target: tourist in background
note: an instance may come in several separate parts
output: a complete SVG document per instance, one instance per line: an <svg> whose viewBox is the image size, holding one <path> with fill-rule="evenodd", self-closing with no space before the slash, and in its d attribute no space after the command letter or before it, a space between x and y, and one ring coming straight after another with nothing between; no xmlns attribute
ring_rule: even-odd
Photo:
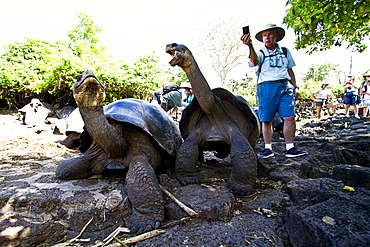
<svg viewBox="0 0 370 247"><path fill-rule="evenodd" d="M358 110L357 106L359 98L358 93L358 89L359 89L355 84L355 80L354 76L350 75L347 76L348 79L344 86L344 95L345 113L346 117L350 117L349 111L351 106L353 107L354 115L355 113L355 118L360 118L358 114Z"/></svg>
<svg viewBox="0 0 370 247"><path fill-rule="evenodd" d="M330 89L328 89L329 83L325 82L323 84L322 82L321 88L312 93L312 97L314 100L317 112L316 113L317 118L320 119L321 117L321 115L322 107L328 107L332 109L332 113L335 117L336 113L336 105L330 102L330 96L332 93Z"/></svg>

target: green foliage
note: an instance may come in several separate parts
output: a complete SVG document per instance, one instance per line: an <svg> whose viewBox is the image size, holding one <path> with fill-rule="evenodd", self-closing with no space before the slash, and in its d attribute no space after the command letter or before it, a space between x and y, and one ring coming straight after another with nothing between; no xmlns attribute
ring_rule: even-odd
<svg viewBox="0 0 370 247"><path fill-rule="evenodd" d="M248 77L244 79L243 78L241 83L235 80L230 80L230 82L227 86L226 88L231 92L236 95L240 95L241 96L248 101L250 105L255 106L257 106L256 97L256 78Z"/></svg>
<svg viewBox="0 0 370 247"><path fill-rule="evenodd" d="M99 42L98 35L101 31L102 29L94 24L94 21L88 16L84 13L78 13L77 17L80 23L72 30L69 31L68 35L70 39L72 42L83 41L94 44Z"/></svg>
<svg viewBox="0 0 370 247"><path fill-rule="evenodd" d="M341 74L341 70L339 68L340 64L327 63L323 63L325 64L313 64L308 68L308 72L305 73L302 79L305 83L310 81L311 82L318 82L320 83L326 81L335 80L339 79L339 75Z"/></svg>
<svg viewBox="0 0 370 247"><path fill-rule="evenodd" d="M162 74L159 63L159 58L153 54L145 57L141 57L131 65L129 65L122 63L119 68L114 68L114 74L109 74L107 73L99 77L106 87L107 98L106 102L112 102L118 99L129 98L138 98L150 101L152 98L153 93L163 81Z"/></svg>
<svg viewBox="0 0 370 247"><path fill-rule="evenodd" d="M56 66L62 57L67 55L63 52L65 45L64 43L58 42L51 44L47 42L27 38L24 43L17 43L11 44L5 47L5 52L0 57L1 68L0 69L0 98L6 99L8 104L11 105L25 98L32 97L47 87L45 84L50 78L53 72L50 68Z"/></svg>
<svg viewBox="0 0 370 247"><path fill-rule="evenodd" d="M189 80L187 77L186 73L179 67L175 67L171 68L167 68L169 69L165 71L165 75L166 77L165 81L172 85L174 84L177 85L182 86L180 85L184 82L189 82Z"/></svg>
<svg viewBox="0 0 370 247"><path fill-rule="evenodd" d="M332 91L334 95L338 95L342 94L343 89L343 85L339 83L340 79L339 75L343 73L342 72L338 64L328 63L322 64L313 64L309 67L307 72L304 74L302 79L303 83L300 88L299 92L302 98L311 98L312 93L317 89L321 88L323 82L331 83L329 87Z"/></svg>
<svg viewBox="0 0 370 247"><path fill-rule="evenodd" d="M106 53L106 48L99 44L95 35L100 31L85 14L80 14L81 22L72 33L76 34L71 37L72 42L49 42L27 38L23 43L14 43L6 46L4 53L0 55L0 99L5 100L8 106L21 107L29 102L31 98L36 97L53 105L57 104L61 107L65 105L75 105L71 89L78 76L88 69L92 70L99 79L105 86L107 95L105 105L119 99L131 97L150 100L153 92L164 81L159 64L159 58L153 54L146 57L142 57L130 64L123 62L110 62L110 57Z"/></svg>
<svg viewBox="0 0 370 247"><path fill-rule="evenodd" d="M311 0L288 0L287 3L288 8L283 22L289 27L293 28L297 36L295 43L295 49L307 49L309 54L315 51L320 51L329 49L334 46L342 46L343 43L348 43L347 47L359 52L363 52L367 47L363 42L366 37L370 34L370 1L334 0L325 0L321 1Z"/></svg>

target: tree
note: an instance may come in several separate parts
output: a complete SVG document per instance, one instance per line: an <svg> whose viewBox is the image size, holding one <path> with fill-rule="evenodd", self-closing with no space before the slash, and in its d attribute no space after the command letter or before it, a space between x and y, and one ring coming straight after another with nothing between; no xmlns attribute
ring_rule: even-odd
<svg viewBox="0 0 370 247"><path fill-rule="evenodd" d="M71 89L77 77L87 69L91 69L105 86L107 96L105 103L109 103L119 99L131 97L150 100L153 92L163 81L163 74L159 62L159 58L153 54L146 57L141 57L131 64L121 61L110 61L111 57L107 55L105 47L99 43L96 34L101 31L93 25L93 21L84 14L80 14L81 23L72 31L71 42L49 42L28 38L22 43L15 43L5 46L4 53L0 55L0 100L10 107L20 107L29 102L31 98L36 97L49 104L62 106L75 104Z"/></svg>
<svg viewBox="0 0 370 247"><path fill-rule="evenodd" d="M342 72L338 64L328 63L322 64L313 64L309 67L307 72L303 76L302 81L304 82L300 90L301 98L311 98L312 92L319 88L323 82L328 82L331 84L330 87L335 94L342 92L342 87L343 87L340 83L340 76Z"/></svg>
<svg viewBox="0 0 370 247"><path fill-rule="evenodd" d="M341 46L345 43L348 43L347 47L355 51L362 52L366 50L367 46L363 41L368 38L370 31L370 2L358 0L325 0L321 1L311 0L287 0L287 6L291 6L287 10L283 21L289 27L293 28L297 36L295 43L295 49L308 49L307 53L311 54L316 51L321 51L329 49L334 46Z"/></svg>
<svg viewBox="0 0 370 247"><path fill-rule="evenodd" d="M165 72L165 76L166 76L165 80L170 84L173 84L181 86L182 83L185 82L189 82L189 80L186 74L181 68L176 66L177 67L172 67L167 69Z"/></svg>
<svg viewBox="0 0 370 247"><path fill-rule="evenodd" d="M72 42L83 41L90 43L99 43L99 39L98 36L102 29L94 24L94 21L88 16L84 13L80 13L76 15L80 22L74 29L69 31L68 35L70 39Z"/></svg>
<svg viewBox="0 0 370 247"><path fill-rule="evenodd" d="M339 81L339 76L341 73L341 71L338 64L329 63L325 63L323 64L313 64L308 68L308 72L303 75L305 76L301 79L303 80L305 85L310 85L307 83L311 82L316 83L321 83L325 81L332 80L334 79Z"/></svg>
<svg viewBox="0 0 370 247"><path fill-rule="evenodd" d="M212 64L212 67L217 74L221 80L221 85L224 86L226 81L226 78L230 71L237 66L243 63L246 63L246 55L241 51L242 43L240 40L241 34L241 21L231 19L228 21L221 20L215 25L213 22L213 26L214 26L204 39L199 42L199 47L202 47L202 53L209 57Z"/></svg>

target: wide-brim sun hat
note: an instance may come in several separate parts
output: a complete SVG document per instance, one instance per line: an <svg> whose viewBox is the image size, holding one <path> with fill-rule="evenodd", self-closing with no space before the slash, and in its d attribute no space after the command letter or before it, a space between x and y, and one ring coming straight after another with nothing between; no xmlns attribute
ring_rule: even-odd
<svg viewBox="0 0 370 247"><path fill-rule="evenodd" d="M268 23L261 31L259 31L255 36L255 37L258 41L263 42L262 35L262 33L268 30L273 30L277 32L279 34L276 40L276 42L278 42L282 40L285 36L285 30L283 28L279 27L275 24Z"/></svg>
<svg viewBox="0 0 370 247"><path fill-rule="evenodd" d="M189 83L191 82L182 82L180 86L180 88L192 88L191 84Z"/></svg>

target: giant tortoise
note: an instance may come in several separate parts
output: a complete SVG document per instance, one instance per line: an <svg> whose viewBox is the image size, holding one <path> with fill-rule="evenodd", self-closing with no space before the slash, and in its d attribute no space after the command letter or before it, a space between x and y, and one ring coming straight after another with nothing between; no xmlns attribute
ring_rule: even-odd
<svg viewBox="0 0 370 247"><path fill-rule="evenodd" d="M172 55L171 66L177 65L183 69L187 76L191 84L195 97L191 103L185 109L179 124L180 129L184 142L178 152L176 163L176 171L178 178L182 184L197 183L200 181L196 166L198 160L201 161L203 151L216 151L216 155L220 158L224 158L230 155L232 166L232 170L228 180L228 187L235 195L245 195L249 194L253 191L257 170L257 157L254 149L260 134L260 128L258 119L250 105L245 101L235 96L225 89L221 88L211 89L199 68L191 52L186 46L174 43L166 46L166 52Z"/></svg>
<svg viewBox="0 0 370 247"><path fill-rule="evenodd" d="M87 178L95 174L99 174L108 169L128 168L125 182L128 196L132 204L132 214L127 225L133 233L145 232L159 227L164 218L164 198L155 174L155 169L174 163L177 151L181 144L182 140L177 126L160 107L138 99L122 99L103 107L102 103L105 98L104 87L96 77L92 71L87 70L79 77L74 85L73 94L84 122L86 130L93 140L88 150L78 157L63 161L59 164L56 170L56 177L60 179L76 179Z"/></svg>

